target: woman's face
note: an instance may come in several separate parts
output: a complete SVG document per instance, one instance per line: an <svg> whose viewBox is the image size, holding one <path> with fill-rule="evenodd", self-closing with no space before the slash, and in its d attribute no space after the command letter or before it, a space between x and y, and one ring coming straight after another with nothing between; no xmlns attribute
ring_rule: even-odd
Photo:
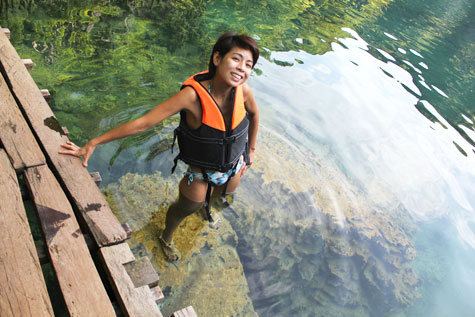
<svg viewBox="0 0 475 317"><path fill-rule="evenodd" d="M216 67L216 74L229 85L233 87L244 84L244 83L249 77L251 73L253 65L253 60L251 51L239 47L235 47L226 54L222 58L217 51L213 57L213 61Z"/></svg>

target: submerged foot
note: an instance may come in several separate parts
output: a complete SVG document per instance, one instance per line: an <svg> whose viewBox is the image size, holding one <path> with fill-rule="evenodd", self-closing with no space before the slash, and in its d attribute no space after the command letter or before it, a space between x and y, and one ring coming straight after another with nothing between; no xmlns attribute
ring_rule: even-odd
<svg viewBox="0 0 475 317"><path fill-rule="evenodd" d="M161 233L158 238L159 241L163 252L164 252L167 261L172 262L178 261L179 259L179 254L180 254L178 250L175 246L173 242L169 243L168 243L163 239Z"/></svg>

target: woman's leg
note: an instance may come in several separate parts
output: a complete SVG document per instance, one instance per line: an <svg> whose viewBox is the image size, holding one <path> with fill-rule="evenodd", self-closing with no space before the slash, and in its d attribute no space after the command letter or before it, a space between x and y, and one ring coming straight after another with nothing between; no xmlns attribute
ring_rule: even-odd
<svg viewBox="0 0 475 317"><path fill-rule="evenodd" d="M168 209L165 222L165 228L159 239L162 249L168 261L175 261L179 259L179 252L172 242L173 234L180 224L185 218L198 210L203 206L206 194L207 184L200 180L196 179L188 185L188 178L186 177L180 181L179 190L179 197Z"/></svg>
<svg viewBox="0 0 475 317"><path fill-rule="evenodd" d="M206 195L207 183L206 183L198 179L196 179L188 185L188 177L184 177L180 182L179 189L179 195L178 200L173 203L169 208L167 212L165 224L165 229L162 234L163 240L168 243L171 243L173 234L179 225L185 218L198 210L203 206Z"/></svg>

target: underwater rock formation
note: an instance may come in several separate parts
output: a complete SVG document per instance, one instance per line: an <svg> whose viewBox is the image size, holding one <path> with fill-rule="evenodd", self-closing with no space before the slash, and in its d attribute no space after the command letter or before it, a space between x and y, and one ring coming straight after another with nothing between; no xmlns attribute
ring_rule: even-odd
<svg viewBox="0 0 475 317"><path fill-rule="evenodd" d="M151 175L125 174L117 183L109 185L104 192L121 222L128 222L133 231L132 237L128 242L136 256L149 256L160 276L159 284L166 298L160 308L165 317L180 309L192 305L199 316L256 316L253 306L248 294L249 290L242 266L236 250L237 238L229 223L224 218L218 230L213 228L197 213L187 218L174 233L174 243L181 253L181 259L175 263L167 263L161 250L157 238L164 225L167 208L177 195L178 180L175 175L165 180L159 172ZM182 175L179 171L176 175Z"/></svg>
<svg viewBox="0 0 475 317"><path fill-rule="evenodd" d="M419 296L417 288L421 281L411 266L416 253L411 236L415 226L403 207L392 199L389 190L379 183L369 196L364 187L353 184L351 179L322 158L323 155L286 143L268 131L261 129L258 144L258 157L239 187L230 208L240 217L227 216L239 237L238 251L244 266L255 308L259 315L322 314L328 316L345 314L360 315L387 313L410 304Z"/></svg>
<svg viewBox="0 0 475 317"><path fill-rule="evenodd" d="M258 143L257 158L234 196L228 196L228 204L213 204L224 220L220 230L213 229L198 215L189 216L176 232L173 240L184 257L176 264L166 264L155 236L163 227L166 210L177 195L178 172L164 180L159 172L152 175L125 174L116 184L109 185L106 192L112 199L118 218L131 224L134 233L130 243L136 254L147 254L152 258L161 275L161 286L167 298L161 310L166 314L191 304L200 315L221 315L246 316L258 314L263 316L292 314L338 316L344 315L363 316L384 314L409 305L419 296L418 287L420 279L411 267L416 254L412 239L415 226L402 205L391 194L391 190L373 180L367 184L354 184L351 178L332 165L328 158L332 155L316 153L304 148L287 144L276 135L261 127Z"/></svg>

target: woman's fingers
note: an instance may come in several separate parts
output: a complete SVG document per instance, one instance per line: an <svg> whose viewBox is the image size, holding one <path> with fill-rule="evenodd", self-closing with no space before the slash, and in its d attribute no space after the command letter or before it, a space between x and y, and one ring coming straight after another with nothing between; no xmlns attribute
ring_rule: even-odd
<svg viewBox="0 0 475 317"><path fill-rule="evenodd" d="M84 147L80 147L70 141L68 141L64 144L60 144L62 145L60 146L66 150L62 150L58 151L59 154L63 154L70 155L83 158L83 163L82 163L84 167L87 167L87 163L89 159L93 153L95 148L96 147L90 143L92 142L88 142Z"/></svg>
<svg viewBox="0 0 475 317"><path fill-rule="evenodd" d="M71 155L75 156L79 156L79 152L80 148L72 143L73 142L69 142L65 144L61 144L61 147L65 149L67 150L64 150L60 151L57 153Z"/></svg>
<svg viewBox="0 0 475 317"><path fill-rule="evenodd" d="M65 144L61 144L61 147L67 150L63 150L57 152L60 154L70 155L74 156L79 157L84 157L84 161L82 165L87 166L87 161L90 156L91 156L92 152L88 151L83 148L81 148L70 141L66 141L68 142Z"/></svg>

